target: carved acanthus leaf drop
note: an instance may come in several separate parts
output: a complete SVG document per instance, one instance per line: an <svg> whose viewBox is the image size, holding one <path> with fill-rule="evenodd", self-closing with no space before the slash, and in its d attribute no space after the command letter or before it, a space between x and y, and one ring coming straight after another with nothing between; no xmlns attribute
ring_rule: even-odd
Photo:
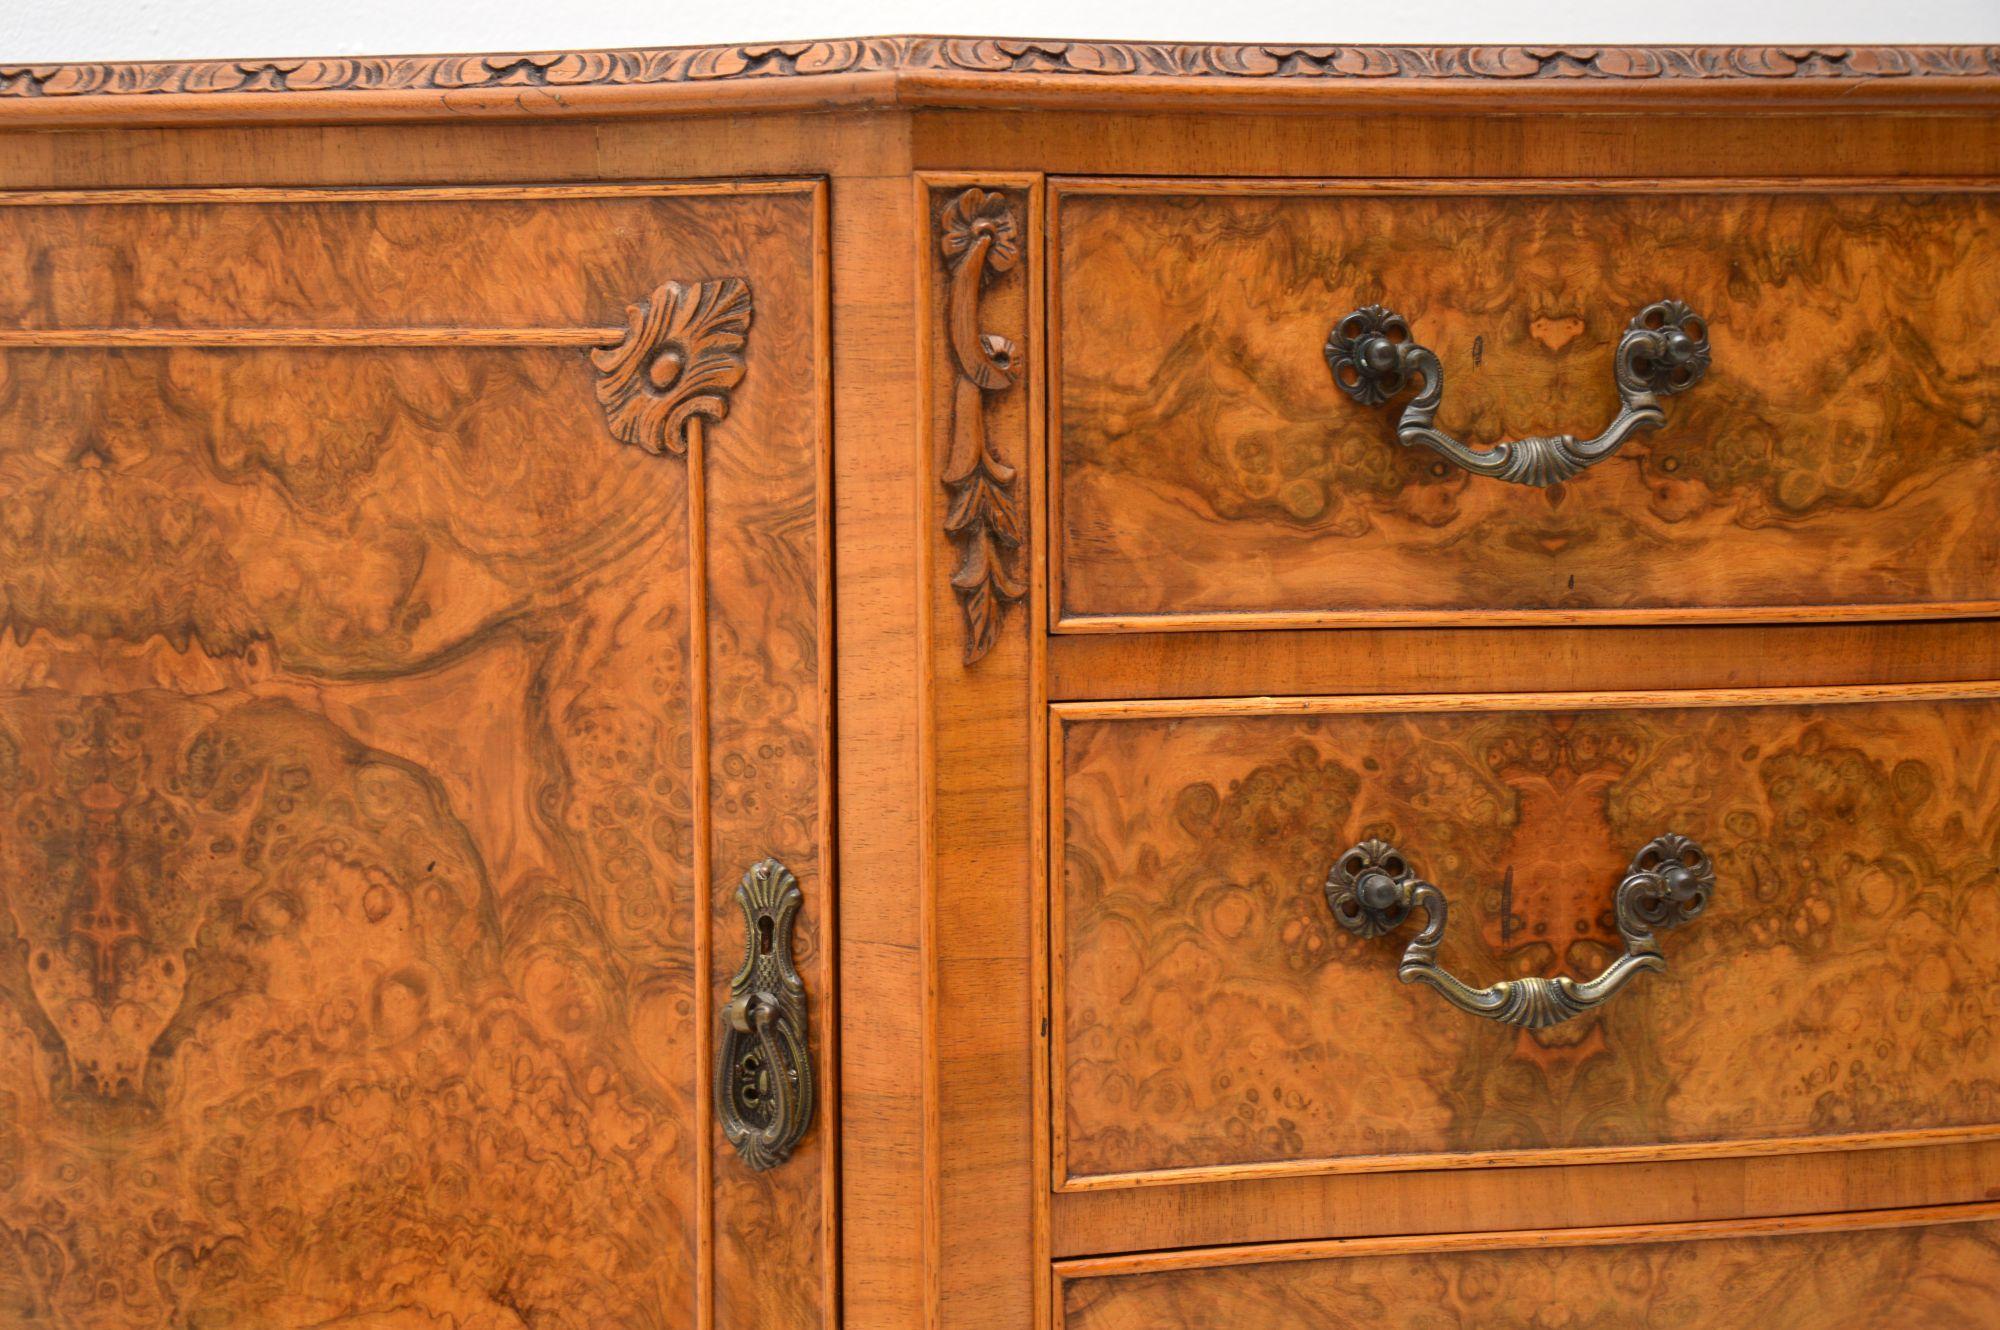
<svg viewBox="0 0 2000 1330"><path fill-rule="evenodd" d="M989 275L1008 272L1018 264L1022 251L1020 227L1015 210L1005 195L974 187L947 202L941 217L940 245L948 273L945 320L954 366L950 438L940 478L951 499L943 527L960 548L961 560L951 579L966 620L965 661L970 664L992 650L1006 606L1025 597L1026 583L1013 565L1025 534L1014 489L1016 471L995 452L985 430L985 395L1010 390L1020 379L1019 349L1008 338L979 331L980 291Z"/></svg>

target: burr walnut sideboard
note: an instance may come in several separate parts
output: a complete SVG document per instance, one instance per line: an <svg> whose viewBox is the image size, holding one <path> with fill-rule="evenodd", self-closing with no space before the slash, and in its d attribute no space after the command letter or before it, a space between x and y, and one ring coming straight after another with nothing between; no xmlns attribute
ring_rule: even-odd
<svg viewBox="0 0 2000 1330"><path fill-rule="evenodd" d="M102 1330L1119 1330L2000 1325L2000 116L2000 48L1363 48L891 38L728 48L0 69L0 1326Z"/></svg>

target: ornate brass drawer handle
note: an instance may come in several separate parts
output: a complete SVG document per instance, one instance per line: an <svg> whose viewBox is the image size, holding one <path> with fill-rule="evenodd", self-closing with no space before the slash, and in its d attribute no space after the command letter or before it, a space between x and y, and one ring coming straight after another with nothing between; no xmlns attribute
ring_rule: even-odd
<svg viewBox="0 0 2000 1330"><path fill-rule="evenodd" d="M1613 354L1613 375L1623 406L1612 422L1598 436L1584 441L1567 434L1524 438L1481 448L1471 446L1433 426L1445 388L1442 366L1435 352L1413 340L1404 317L1377 304L1357 309L1333 327L1323 351L1338 387L1359 403L1376 406L1402 393L1417 376L1424 386L1404 410L1396 431L1400 443L1426 445L1470 472L1513 483L1544 487L1563 482L1616 452L1636 430L1657 428L1666 422L1660 399L1686 390L1699 381L1711 361L1705 321L1679 300L1665 299L1646 306L1632 320Z"/></svg>
<svg viewBox="0 0 2000 1330"><path fill-rule="evenodd" d="M1343 926L1367 939L1396 930L1416 907L1426 911L1427 923L1405 949L1398 971L1400 981L1428 983L1460 1010L1518 1027L1540 1029L1565 1021L1603 1004L1637 974L1667 967L1652 930L1673 928L1701 914L1715 886L1714 866L1704 850L1686 837L1670 833L1654 839L1638 852L1615 892L1615 919L1626 948L1600 975L1590 979L1523 977L1474 989L1434 963L1447 923L1447 898L1437 886L1416 876L1401 850L1379 839L1364 840L1341 855L1329 872L1324 889L1332 913Z"/></svg>
<svg viewBox="0 0 2000 1330"><path fill-rule="evenodd" d="M746 920L746 959L731 981L730 997L722 1012L722 1033L715 1086L716 1110L724 1135L748 1167L762 1172L786 1161L809 1126L813 1113L814 1090L805 989L792 960L791 932L803 899L795 876L777 859L765 859L746 872L735 893Z"/></svg>

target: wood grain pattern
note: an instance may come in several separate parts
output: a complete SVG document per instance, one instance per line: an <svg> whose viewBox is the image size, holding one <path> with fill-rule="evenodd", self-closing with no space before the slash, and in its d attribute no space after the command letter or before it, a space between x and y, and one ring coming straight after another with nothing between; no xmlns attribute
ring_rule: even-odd
<svg viewBox="0 0 2000 1330"><path fill-rule="evenodd" d="M1052 1251L1057 1258L1091 1258L1107 1252L1134 1252L1372 1237L1624 1225L1674 1221L1721 1221L1973 1203L2000 1198L2000 1140L1888 1149L1686 1159L1664 1158L1527 1168L1459 1169L1420 1173L1291 1174L1213 1185L1207 1183L1066 1191L1052 1196Z"/></svg>
<svg viewBox="0 0 2000 1330"><path fill-rule="evenodd" d="M725 994L747 946L735 897L746 853L772 854L794 869L808 903L794 927L795 960L805 981L812 1025L811 1054L820 1072L814 1125L784 1165L762 1174L748 1169L717 1132L712 1136L715 1282L712 1324L725 1330L839 1325L836 1246L838 1079L826 1071L838 1058L832 854L831 655L828 372L824 192L817 189L800 200L810 206L803 231L786 237L795 265L783 305L761 300L750 358L768 371L789 367L798 380L786 400L802 417L785 429L767 414L741 422L732 404L749 383L730 392L730 421L707 426L702 446L707 540L708 782L711 856L708 918L716 923L708 991ZM676 388L689 383L697 360L689 353ZM774 357L764 343L774 336L780 345Z"/></svg>
<svg viewBox="0 0 2000 1330"><path fill-rule="evenodd" d="M1059 1325L1065 1330L1185 1330L1235 1323L1276 1330L1360 1326L1413 1330L1596 1325L1725 1330L1751 1323L1779 1330L1868 1330L1887 1325L1921 1325L1973 1330L2000 1317L2000 1226L1990 1205L1743 1225L1690 1225L1442 1239L1318 1244L1297 1250L1241 1249L1205 1258L1086 1262L1066 1267Z"/></svg>
<svg viewBox="0 0 2000 1330"><path fill-rule="evenodd" d="M777 216L799 207L797 182L760 183L693 193L683 186L451 191L302 191L273 198L261 191L239 203L227 192L109 202L91 197L29 196L1 214L10 235L35 237L0 252L0 323L14 329L305 327L340 328L619 327L626 308L673 275L660 270L666 254L646 255L638 238L676 229L702 230L718 196L739 198L749 225L742 237L718 241L701 272L685 272L682 279L729 276L742 265L750 239Z"/></svg>
<svg viewBox="0 0 2000 1330"><path fill-rule="evenodd" d="M902 170L840 181L832 192L834 285L842 301L834 329L836 421L866 423L835 450L837 678L838 682L841 1034L841 1305L845 1325L920 1330L936 1327L927 1157L929 1136L924 1055L931 997L926 944L928 861L918 852L930 831L927 770L931 727L925 657L939 587L933 576L935 474L930 465L931 421L921 410L928 365L910 323L934 240L922 193Z"/></svg>
<svg viewBox="0 0 2000 1330"><path fill-rule="evenodd" d="M1883 115L1850 103L1805 117L1720 107L1703 118L1701 135L1662 136L1658 116L1640 107L1605 105L1592 121L1590 135L1556 132L1568 126L1450 104L1393 114L1385 108L1314 116L1246 110L1231 117L1154 107L1143 98L1089 114L1016 108L1001 116L967 109L884 115L857 109L762 115L705 114L676 119L669 135L644 118L516 123L481 121L297 125L208 125L197 131L137 135L113 128L80 128L58 135L0 121L0 180L23 189L91 190L119 196L166 186L294 189L338 185L414 192L535 180L545 189L645 188L645 183L699 176L832 174L856 181L908 175L914 158L925 169L953 169L975 160L986 170L1076 175L1338 177L1388 180L1760 178L1784 162L1786 179L1991 178L2000 171L2000 117L1935 108L1925 114Z"/></svg>
<svg viewBox="0 0 2000 1330"><path fill-rule="evenodd" d="M1854 105L1824 108L1807 117L1718 108L1702 117L1699 134L1661 135L1659 115L1612 98L1594 112L1588 135L1553 117L1494 115L1490 106L1449 101L1421 108L1380 103L1314 116L1251 107L1224 118L1201 106L1158 105L1142 98L1083 114L1038 108L997 115L972 109L921 109L910 120L915 153L926 167L976 161L986 170L1039 170L1051 177L1265 177L1273 183L1332 178L1360 181L1586 181L1602 187L1639 180L1773 177L1800 184L1820 176L1856 181L1947 176L1989 179L2000 169L2000 119L1933 107L1927 115L1882 115ZM22 153L38 172L63 170L49 155ZM5 160L8 139L0 136L0 162Z"/></svg>
<svg viewBox="0 0 2000 1330"><path fill-rule="evenodd" d="M2000 679L2000 622L1968 619L1913 623L1632 626L1613 633L1584 626L1496 632L1485 627L1062 635L1049 640L1050 696L1063 700L1452 692L1485 689L1512 691L1809 686Z"/></svg>
<svg viewBox="0 0 2000 1330"><path fill-rule="evenodd" d="M825 1117L782 1179L747 1184L709 1151L702 1042L724 984L699 971L710 910L734 913L719 877L768 852L786 857L809 896L798 951L824 1029L831 973L822 950L826 729L819 706L824 609L815 188L737 196L395 201L24 206L0 210L5 252L33 280L10 288L17 327L86 319L148 326L607 323L670 275L742 274L759 292L753 365L709 447L720 526L703 569L690 523L707 517L685 463L620 445L606 426L586 348L533 346L16 348L0 352L0 553L7 635L0 651L0 1058L11 1069L0 1111L0 1321L29 1326L452 1324L468 1327L819 1324L830 1315ZM758 1288L744 1292L742 1248L759 1251Z"/></svg>
<svg viewBox="0 0 2000 1330"><path fill-rule="evenodd" d="M927 280L918 290L927 361L925 403L933 472L967 477L955 490L932 486L926 715L929 723L925 1021L924 1072L929 1102L926 1186L935 1256L933 1326L1033 1330L1046 1310L1046 1240L1039 1208L1047 1174L1036 1153L1046 1142L1031 1114L1035 1060L1029 1035L1035 1011L1033 923L1042 894L1038 835L1046 804L1040 793L1041 588L1032 573L1040 525L1031 508L1041 489L1041 186L1037 178L924 174L916 179L918 207L931 226L918 239ZM945 572L971 565L969 535L949 529L982 475L980 450L1002 463L1008 489L990 494L1010 539L993 541L1027 614L993 611L989 651L968 651L963 584ZM963 299L976 278L941 245L936 225L1003 224L1020 228L1008 239L1019 255L967 309ZM1005 391L985 392L967 378L966 341L983 333L1005 336ZM974 433L964 432L968 410L979 412Z"/></svg>
<svg viewBox="0 0 2000 1330"><path fill-rule="evenodd" d="M1584 1158L1587 1152L1804 1148L1919 1132L1991 1131L2000 1103L1987 994L2000 963L1989 929L2000 791L1985 755L2000 705L1986 689L1928 688L1726 695L1680 710L1673 694L1543 705L1554 698L1356 700L1329 711L1262 703L1133 707L1134 716L1058 707L1064 879L1056 905L1060 1180L1089 1185L1363 1167ZM1358 940L1333 924L1320 888L1333 855L1369 834L1398 842L1455 905L1441 961L1478 982L1513 974L1595 973L1615 950L1608 895L1636 847L1670 828L1696 838L1717 860L1721 884L1706 916L1668 939L1669 971L1647 977L1590 1019L1526 1035L1476 1021L1393 979L1400 943Z"/></svg>
<svg viewBox="0 0 2000 1330"><path fill-rule="evenodd" d="M1976 313L2000 297L2000 200L1984 193L1581 193L1378 196L1327 191L1079 186L1059 193L1059 627L1295 625L1364 617L1421 623L1458 617L1568 620L1981 613L1994 604L2000 545L1979 514L2000 496L2000 455L1990 445L1995 393ZM1716 358L1706 380L1668 405L1669 424L1583 477L1543 493L1479 481L1425 450L1397 447L1391 417L1336 392L1319 351L1331 321L1361 303L1394 306L1448 366L1443 425L1475 441L1599 426L1615 409L1609 349L1634 311L1669 290L1707 316Z"/></svg>
<svg viewBox="0 0 2000 1330"><path fill-rule="evenodd" d="M622 327L408 328L164 328L98 327L51 329L0 329L0 347L74 348L81 347L170 347L421 346L571 346L601 348L617 342L627 331Z"/></svg>

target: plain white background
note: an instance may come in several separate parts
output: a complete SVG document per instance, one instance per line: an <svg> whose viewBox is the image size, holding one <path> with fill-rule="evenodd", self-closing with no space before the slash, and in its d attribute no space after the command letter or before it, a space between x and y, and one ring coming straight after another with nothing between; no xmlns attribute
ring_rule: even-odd
<svg viewBox="0 0 2000 1330"><path fill-rule="evenodd" d="M538 0L0 0L0 64L36 61L525 50L768 41L817 37L918 33L1206 41L1377 42L1829 44L1833 43L2000 43L2000 0L1373 0L1111 0L1017 0L985 6L922 0L602 0L588 4Z"/></svg>

